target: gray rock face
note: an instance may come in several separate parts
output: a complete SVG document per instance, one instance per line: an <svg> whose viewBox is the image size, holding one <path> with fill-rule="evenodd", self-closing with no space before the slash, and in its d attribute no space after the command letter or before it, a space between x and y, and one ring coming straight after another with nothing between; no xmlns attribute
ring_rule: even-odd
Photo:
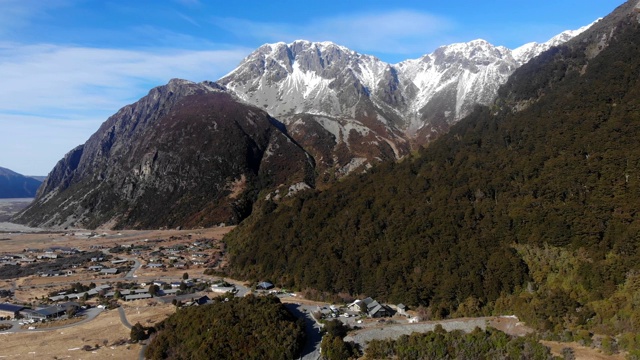
<svg viewBox="0 0 640 360"><path fill-rule="evenodd" d="M238 102L219 85L209 82L198 84L182 80L172 80L169 84L154 89L138 102L123 108L107 120L87 142L68 153L55 167L41 188L34 203L14 219L19 222L48 227L78 226L92 228L102 226L120 228L151 228L165 226L212 226L220 223L233 224L247 216L260 191L288 187L301 183L313 186L313 162L306 152L281 130L283 126L262 110Z"/></svg>
<svg viewBox="0 0 640 360"><path fill-rule="evenodd" d="M280 43L264 45L254 52L233 72L219 81L249 103L265 108L268 112L286 125L290 135L315 157L318 170L321 174L319 181L330 181L361 167L365 167L376 161L397 159L407 154L410 148L402 130L404 120L394 107L405 102L399 86L397 71L389 65L372 56L362 55L332 43L313 43L305 41L297 41L291 44Z"/></svg>

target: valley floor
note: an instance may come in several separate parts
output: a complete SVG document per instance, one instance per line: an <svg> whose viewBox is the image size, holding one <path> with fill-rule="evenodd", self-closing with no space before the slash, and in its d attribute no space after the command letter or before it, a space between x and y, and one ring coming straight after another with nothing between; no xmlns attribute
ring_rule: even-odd
<svg viewBox="0 0 640 360"><path fill-rule="evenodd" d="M151 326L161 321L176 310L171 303L174 297L159 297L149 299L119 303L121 308L100 312L91 319L62 327L47 329L29 329L25 326L18 331L0 331L0 340L3 344L0 357L15 358L32 358L138 359L143 347L139 344L127 344L131 331L127 325L138 322L145 326ZM221 239L232 227L191 230L99 231L100 235L78 235L89 233L83 230L74 233L52 232L26 228L16 224L0 223L1 249L2 253L19 253L27 249L43 249L55 246L73 247L84 250L100 248L106 255L108 249L117 245L148 242L168 249L181 241L185 244L197 242L201 239ZM70 276L44 277L33 275L17 279L0 280L0 290L12 290L15 294L14 298L3 298L0 302L30 302L77 282L102 284L120 282L147 282L157 278L167 281L180 281L184 272L188 272L190 277L214 281L216 277L204 275L204 267L193 267L187 270L170 268L155 270L140 265L148 260L144 255L117 254L121 257L125 256L135 264L129 272L113 276L104 276L79 272ZM403 334L430 331L439 323L447 330L459 329L469 331L476 327L484 328L491 326L512 335L523 335L532 331L514 317L466 318L410 324L407 317L397 315L382 322L377 319L366 319L359 321L355 317L339 318L343 322L361 329L349 334L346 340L354 341L362 346L372 339L396 338ZM331 304L304 299L298 294L285 293L278 296L296 316L304 316L309 334L309 341L302 354L304 359L318 359L321 336L320 326L311 314ZM594 349L586 348L574 344L542 342L560 356L564 347L573 347L577 359L623 359L623 355L607 356ZM233 283L239 291L235 296L243 296L251 291L246 283L225 278L228 283ZM177 298L186 302L191 298L205 295L213 297L218 295L209 290Z"/></svg>
<svg viewBox="0 0 640 360"><path fill-rule="evenodd" d="M12 216L23 209L30 204L33 200L33 198L11 198L7 199L0 199L0 231L4 231L3 229L4 221L8 221Z"/></svg>

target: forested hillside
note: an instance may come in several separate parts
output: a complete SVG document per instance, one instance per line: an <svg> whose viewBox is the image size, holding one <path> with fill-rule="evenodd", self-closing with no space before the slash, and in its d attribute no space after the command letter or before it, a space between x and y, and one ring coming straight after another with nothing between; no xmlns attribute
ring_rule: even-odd
<svg viewBox="0 0 640 360"><path fill-rule="evenodd" d="M515 312L534 326L554 330L591 330L612 334L640 332L639 288L640 240L639 204L640 198L640 27L631 2L602 22L597 29L561 47L552 49L517 71L493 107L480 107L430 146L399 163L378 165L366 174L353 176L325 192L312 191L280 204L268 202L228 238L233 275L256 279L268 279L282 286L380 297L386 301L426 306L435 317L495 312Z"/></svg>
<svg viewBox="0 0 640 360"><path fill-rule="evenodd" d="M145 353L147 359L294 359L300 352L304 343L304 320L299 321L281 304L279 299L274 297L250 297L232 298L226 302L221 298L215 299L213 304L181 309L158 325L155 330L159 332L151 342Z"/></svg>
<svg viewBox="0 0 640 360"><path fill-rule="evenodd" d="M397 359L401 360L418 359L475 359L479 360L488 359L550 360L554 359L548 348L542 345L531 335L523 337L512 337L494 329L481 330L477 328L469 334L459 331L446 332L441 328L435 331L424 333L414 333L410 335L404 335L396 340L372 340L367 346L364 359Z"/></svg>

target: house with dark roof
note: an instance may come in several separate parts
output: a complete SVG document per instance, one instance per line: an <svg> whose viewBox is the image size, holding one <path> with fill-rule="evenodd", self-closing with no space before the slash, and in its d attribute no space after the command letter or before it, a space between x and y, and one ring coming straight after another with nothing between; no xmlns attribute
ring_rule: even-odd
<svg viewBox="0 0 640 360"><path fill-rule="evenodd" d="M55 305L51 306L34 310L35 309L25 309L20 312L21 315L29 319L42 320L58 318L65 315L67 310L65 307Z"/></svg>
<svg viewBox="0 0 640 360"><path fill-rule="evenodd" d="M166 295L176 295L179 291L180 293L180 289L161 289L159 293L159 295L163 296Z"/></svg>
<svg viewBox="0 0 640 360"><path fill-rule="evenodd" d="M0 318L3 319L11 319L16 318L23 309L26 309L22 306L8 303L4 303L0 304Z"/></svg>
<svg viewBox="0 0 640 360"><path fill-rule="evenodd" d="M205 295L195 300L194 303L197 305L204 305L208 303L211 299L207 296Z"/></svg>
<svg viewBox="0 0 640 360"><path fill-rule="evenodd" d="M141 293L143 294L139 294L129 295L125 296L124 299L126 301L131 301L135 300L152 298L152 295L148 293Z"/></svg>
<svg viewBox="0 0 640 360"><path fill-rule="evenodd" d="M363 311L366 312L369 317L375 318L392 316L393 312L388 306L381 304L375 300L370 297L368 297L362 300L356 300L352 303L348 305L348 308L353 311L359 312Z"/></svg>
<svg viewBox="0 0 640 360"><path fill-rule="evenodd" d="M370 317L374 318L387 317L392 316L392 310L386 306L375 301L374 303L370 304L370 307L368 307L367 312Z"/></svg>

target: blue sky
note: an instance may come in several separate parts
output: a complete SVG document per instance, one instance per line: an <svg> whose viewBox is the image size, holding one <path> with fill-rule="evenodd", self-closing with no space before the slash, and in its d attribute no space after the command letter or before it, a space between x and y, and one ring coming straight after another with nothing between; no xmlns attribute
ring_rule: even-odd
<svg viewBox="0 0 640 360"><path fill-rule="evenodd" d="M393 63L432 52L438 46L482 38L494 44L514 48L531 41L543 42L564 30L576 29L608 14L624 1L618 0L458 1L340 1L326 0L321 2L287 1L127 0L0 0L0 165L26 175L46 175L64 154L87 140L109 116L125 105L136 101L153 87L165 84L172 78L183 78L194 81L217 80L237 66L244 57L264 43L302 39L314 41L330 41Z"/></svg>

